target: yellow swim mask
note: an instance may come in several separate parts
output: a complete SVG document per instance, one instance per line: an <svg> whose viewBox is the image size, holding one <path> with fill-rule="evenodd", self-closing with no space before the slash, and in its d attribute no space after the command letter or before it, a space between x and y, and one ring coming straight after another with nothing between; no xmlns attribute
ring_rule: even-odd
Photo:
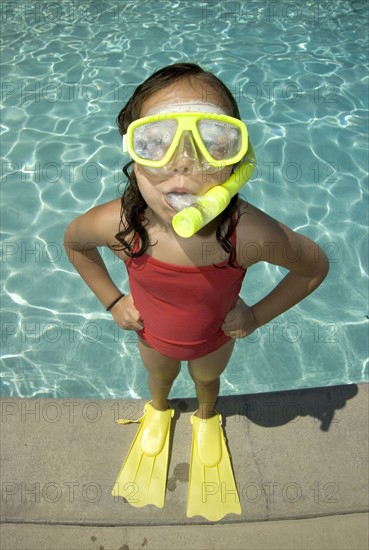
<svg viewBox="0 0 369 550"><path fill-rule="evenodd" d="M246 125L239 119L223 114L200 112L185 112L181 113L164 113L145 117L132 122L129 126L126 133L123 137L123 150L129 154L134 161L141 165L156 168L161 168L169 162L178 146L179 142L184 131L191 132L194 140L205 161L214 168L220 168L238 163L245 155L248 149L248 133Z"/></svg>

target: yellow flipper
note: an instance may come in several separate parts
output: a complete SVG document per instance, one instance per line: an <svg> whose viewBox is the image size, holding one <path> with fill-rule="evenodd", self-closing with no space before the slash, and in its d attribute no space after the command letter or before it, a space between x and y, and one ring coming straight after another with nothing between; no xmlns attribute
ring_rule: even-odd
<svg viewBox="0 0 369 550"><path fill-rule="evenodd" d="M187 516L192 517L196 515L200 515L211 521L218 521L230 513L241 514L241 508L237 489L222 427L222 418L220 414L216 414L213 418L205 420L191 415L191 422L193 426L192 442L187 509Z"/></svg>
<svg viewBox="0 0 369 550"><path fill-rule="evenodd" d="M163 508L164 504L168 465L170 430L171 421L175 411L171 408L165 411L159 411L153 408L150 404L146 403L143 417L135 422L140 422L140 426L114 485L112 492L113 496L120 496L125 498L130 505L140 507L150 504ZM124 424L133 421L119 420L116 422Z"/></svg>

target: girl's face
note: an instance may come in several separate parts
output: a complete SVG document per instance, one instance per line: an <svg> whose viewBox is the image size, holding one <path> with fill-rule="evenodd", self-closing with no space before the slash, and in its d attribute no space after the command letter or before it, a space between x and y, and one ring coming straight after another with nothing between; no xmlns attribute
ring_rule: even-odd
<svg viewBox="0 0 369 550"><path fill-rule="evenodd" d="M211 188L222 183L228 179L232 170L232 165L219 169L204 170L200 151L189 135L183 135L177 149L170 161L163 169L157 168L149 168L135 163L134 170L140 191L150 210L158 220L169 225L176 212L168 201L166 195L171 192L188 193L195 195L203 195ZM214 112L220 112L231 115L230 110L226 103L226 99L219 96L218 92L206 84L197 79L183 80L153 94L141 105L140 118L161 112L176 112L176 105L189 104L189 112L191 103L198 105L204 102L204 110L208 110L212 107Z"/></svg>

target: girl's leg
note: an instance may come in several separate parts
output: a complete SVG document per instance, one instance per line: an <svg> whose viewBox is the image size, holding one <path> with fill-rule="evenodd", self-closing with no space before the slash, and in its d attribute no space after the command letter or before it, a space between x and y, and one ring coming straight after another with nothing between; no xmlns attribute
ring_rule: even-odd
<svg viewBox="0 0 369 550"><path fill-rule="evenodd" d="M188 364L188 369L194 382L199 406L199 409L196 415L202 418L209 418L214 415L214 406L218 396L220 385L220 376L226 367L233 351L235 340L231 340L219 349L201 358L189 361Z"/></svg>
<svg viewBox="0 0 369 550"><path fill-rule="evenodd" d="M138 345L142 361L148 373L148 384L152 399L152 406L158 410L164 410L168 409L167 399L174 380L178 376L180 369L180 361L168 358L155 350L139 337L138 338Z"/></svg>

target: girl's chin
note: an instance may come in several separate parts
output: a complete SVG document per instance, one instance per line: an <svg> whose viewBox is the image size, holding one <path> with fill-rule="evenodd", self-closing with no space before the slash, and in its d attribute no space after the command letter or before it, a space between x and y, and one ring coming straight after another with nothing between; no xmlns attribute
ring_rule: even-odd
<svg viewBox="0 0 369 550"><path fill-rule="evenodd" d="M152 219L152 220L156 219L157 222L172 226L172 220L176 212L173 208L167 201L165 197L164 197L162 202L155 208L148 209L151 211L148 217Z"/></svg>

